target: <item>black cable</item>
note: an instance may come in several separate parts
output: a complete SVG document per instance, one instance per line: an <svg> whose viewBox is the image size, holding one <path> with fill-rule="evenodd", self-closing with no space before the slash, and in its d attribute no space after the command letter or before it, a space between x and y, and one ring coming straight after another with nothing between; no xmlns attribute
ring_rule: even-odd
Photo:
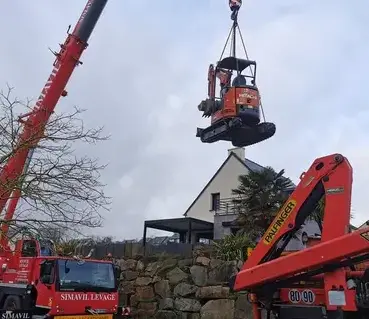
<svg viewBox="0 0 369 319"><path fill-rule="evenodd" d="M220 57L218 61L221 61L223 57L224 53L226 49L231 36L232 34L232 39L230 45L230 56L232 56L236 59L236 30L238 30L239 36L242 44L246 59L249 60L249 59L246 47L240 28L238 24L238 10L235 10L230 18L234 21L232 25L224 46ZM262 115L263 120L266 122L266 118L265 114L261 100L261 95L260 98L260 107ZM254 77L254 73L252 69L251 65L249 66L250 70L251 76ZM237 59L236 61L237 75L239 72L239 67Z"/></svg>
<svg viewBox="0 0 369 319"><path fill-rule="evenodd" d="M233 28L233 26L232 26L228 35L226 42L224 46L220 57L218 61L219 61L221 60L226 49L227 45L229 41L230 36L231 36Z"/></svg>
<svg viewBox="0 0 369 319"><path fill-rule="evenodd" d="M239 34L243 47L245 54L247 60L249 60L248 54L247 51L243 37L240 29L238 25L237 24ZM266 121L266 119L263 107L261 100L261 96L260 98L260 110L261 108L262 116L265 123ZM250 64L250 68L251 76L254 76L253 71Z"/></svg>

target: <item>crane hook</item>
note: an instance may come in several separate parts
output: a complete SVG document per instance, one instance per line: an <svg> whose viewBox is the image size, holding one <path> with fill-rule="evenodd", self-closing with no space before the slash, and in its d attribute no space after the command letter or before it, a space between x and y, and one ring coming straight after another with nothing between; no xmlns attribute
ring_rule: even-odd
<svg viewBox="0 0 369 319"><path fill-rule="evenodd" d="M232 11L239 10L242 4L242 0L229 0L229 6L231 10Z"/></svg>
<svg viewBox="0 0 369 319"><path fill-rule="evenodd" d="M239 10L242 4L242 0L229 0L229 5L231 12L232 10L231 19L235 21L236 21L238 13Z"/></svg>

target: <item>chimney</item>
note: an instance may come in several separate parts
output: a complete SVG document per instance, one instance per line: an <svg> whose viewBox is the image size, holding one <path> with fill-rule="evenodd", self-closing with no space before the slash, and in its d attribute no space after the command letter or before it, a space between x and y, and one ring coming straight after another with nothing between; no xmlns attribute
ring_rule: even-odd
<svg viewBox="0 0 369 319"><path fill-rule="evenodd" d="M244 160L245 158L245 148L243 147L239 147L241 148L236 148L228 149L228 154L229 156L232 152L233 153L238 156L241 160Z"/></svg>

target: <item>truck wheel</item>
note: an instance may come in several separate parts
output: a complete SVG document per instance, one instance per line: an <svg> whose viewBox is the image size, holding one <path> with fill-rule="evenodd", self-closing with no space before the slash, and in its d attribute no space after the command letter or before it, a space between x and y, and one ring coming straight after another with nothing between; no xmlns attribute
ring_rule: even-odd
<svg viewBox="0 0 369 319"><path fill-rule="evenodd" d="M3 308L5 310L18 310L22 309L21 300L18 296L13 295L9 295L5 300Z"/></svg>

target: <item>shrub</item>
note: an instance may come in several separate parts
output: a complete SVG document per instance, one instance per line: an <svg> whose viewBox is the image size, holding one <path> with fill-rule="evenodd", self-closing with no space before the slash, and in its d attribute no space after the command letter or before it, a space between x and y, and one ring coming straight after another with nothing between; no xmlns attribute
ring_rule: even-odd
<svg viewBox="0 0 369 319"><path fill-rule="evenodd" d="M226 236L222 239L218 241L214 241L214 245L216 257L223 260L227 261L236 260L245 260L246 253L247 247L252 247L250 239L246 236L242 234L232 235L234 234Z"/></svg>

